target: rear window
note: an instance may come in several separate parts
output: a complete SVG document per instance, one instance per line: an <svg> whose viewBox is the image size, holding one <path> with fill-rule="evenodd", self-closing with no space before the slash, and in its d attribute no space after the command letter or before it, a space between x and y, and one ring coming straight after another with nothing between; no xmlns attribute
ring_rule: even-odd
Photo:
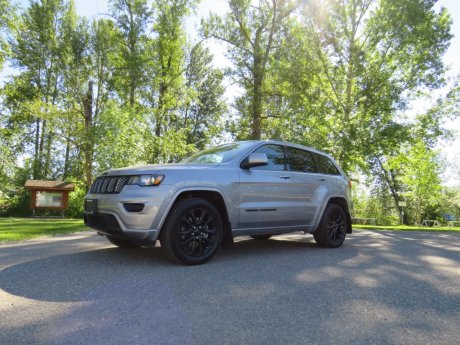
<svg viewBox="0 0 460 345"><path fill-rule="evenodd" d="M286 147L286 157L288 170L292 171L301 172L316 172L315 162L311 156L310 152L297 148L290 147Z"/></svg>
<svg viewBox="0 0 460 345"><path fill-rule="evenodd" d="M314 158L316 164L317 172L323 174L336 175L340 175L340 173L334 164L328 157L312 152L313 153L311 153Z"/></svg>

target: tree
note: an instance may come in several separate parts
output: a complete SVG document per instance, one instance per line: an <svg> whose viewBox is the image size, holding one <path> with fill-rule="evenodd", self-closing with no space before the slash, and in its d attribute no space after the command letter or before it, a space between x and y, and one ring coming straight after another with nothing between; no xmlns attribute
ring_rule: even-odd
<svg viewBox="0 0 460 345"><path fill-rule="evenodd" d="M321 92L318 100L324 103L316 109L321 109L321 121L325 128L322 132L330 143L328 150L336 156L345 171L351 171L358 167L365 169L366 158L374 154L368 150L368 138L375 138L394 117L405 108L410 97L423 88L431 89L439 87L443 82L444 67L441 58L447 47L452 36L450 32L451 20L445 9L435 12L433 0L378 1L374 0L332 0L327 2L314 1L305 9L305 35L313 35L316 59L321 65L321 76L315 78ZM297 83L293 85L302 93L311 81L306 81L307 86ZM298 71L301 75L306 71Z"/></svg>
<svg viewBox="0 0 460 345"><path fill-rule="evenodd" d="M264 111L265 85L271 60L276 52L281 48L283 37L283 29L288 22L292 13L296 7L293 1L282 0L260 1L254 6L250 0L229 0L230 12L223 18L212 15L208 22L203 23L203 33L205 37L218 39L230 45L229 57L235 65L233 72L238 77L238 83L245 89L249 104L247 108L239 108L249 112L243 115L250 116L251 134L251 139L261 139L262 133L262 121L266 115Z"/></svg>
<svg viewBox="0 0 460 345"><path fill-rule="evenodd" d="M186 94L184 87L186 40L185 32L183 28L185 18L193 2L186 0L173 1L169 0L160 0L155 3L154 8L156 15L153 28L156 35L151 48L152 59L151 64L154 77L149 85L146 98L152 109L152 114L150 122L154 129L153 133L147 131L145 137L147 142L145 154L149 162L168 161L185 154L191 149L177 145L184 142L186 137L185 129L182 128L183 123L180 119L180 113ZM182 138L184 141L174 139L175 136Z"/></svg>
<svg viewBox="0 0 460 345"><path fill-rule="evenodd" d="M185 74L186 80L185 85L188 91L188 96L183 109L183 127L187 129L187 144L194 144L197 149L204 149L206 145L222 131L223 127L222 119L223 115L226 110L226 106L222 98L225 90L222 85L223 77L223 73L212 67L212 56L207 48L203 48L202 44L197 44L191 51L188 57L188 61Z"/></svg>
<svg viewBox="0 0 460 345"><path fill-rule="evenodd" d="M409 148L403 147L399 155L388 160L388 164L389 168L397 166L403 172L400 177L401 182L404 186L404 196L409 200L409 204L412 209L415 222L421 225L422 217L429 207L435 204L436 200L440 198L441 186L440 174L441 172L441 165L435 152L427 148L425 144L421 142L417 142Z"/></svg>
<svg viewBox="0 0 460 345"><path fill-rule="evenodd" d="M117 41L113 42L120 48L120 57L116 64L116 71L115 86L121 97L131 108L135 105L137 92L147 81L146 67L147 65L147 44L148 46L147 30L151 20L152 13L148 5L147 0L113 0L110 2L111 8L111 14L115 21L119 36Z"/></svg>
<svg viewBox="0 0 460 345"><path fill-rule="evenodd" d="M35 127L33 170L33 179L47 177L51 171L53 132L53 118L56 112L56 107L59 95L60 84L62 80L62 52L61 47L66 44L61 34L66 16L68 11L74 11L72 2L67 5L61 0L43 0L39 1L32 1L29 7L21 17L20 23L15 33L15 41L12 46L14 66L25 70L19 79L25 79L33 91L27 93L35 97L29 101L33 107Z"/></svg>
<svg viewBox="0 0 460 345"><path fill-rule="evenodd" d="M3 65L5 58L9 52L9 46L6 39L9 32L12 28L14 24L15 16L15 9L11 5L9 0L0 0L0 72Z"/></svg>

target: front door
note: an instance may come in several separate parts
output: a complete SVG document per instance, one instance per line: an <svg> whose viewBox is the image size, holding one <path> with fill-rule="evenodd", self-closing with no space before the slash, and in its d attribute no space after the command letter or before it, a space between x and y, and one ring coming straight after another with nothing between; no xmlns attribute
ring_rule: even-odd
<svg viewBox="0 0 460 345"><path fill-rule="evenodd" d="M242 229L274 228L282 226L288 226L294 224L292 217L292 205L293 199L292 190L289 184L289 177L286 170L284 151L284 147L280 145L268 144L260 147L253 152L258 153L263 153L267 155L268 161L268 165L249 169L240 169L239 198L239 220L237 228Z"/></svg>

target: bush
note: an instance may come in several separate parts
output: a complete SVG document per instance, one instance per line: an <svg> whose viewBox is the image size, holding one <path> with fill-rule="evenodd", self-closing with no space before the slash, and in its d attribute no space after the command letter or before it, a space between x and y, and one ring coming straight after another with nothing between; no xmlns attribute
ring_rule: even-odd
<svg viewBox="0 0 460 345"><path fill-rule="evenodd" d="M5 217L25 217L31 215L31 211L29 207L30 205L30 194L23 186L17 189L16 193L11 196L4 198L0 201L0 216Z"/></svg>
<svg viewBox="0 0 460 345"><path fill-rule="evenodd" d="M68 208L65 212L66 217L71 218L83 218L83 198L86 193L86 188L84 183L80 181L76 181L78 182L74 182L75 187L74 191L69 193L69 199Z"/></svg>
<svg viewBox="0 0 460 345"><path fill-rule="evenodd" d="M400 224L400 220L398 216L390 215L388 216L383 216L377 219L376 221L377 225L388 226L396 226Z"/></svg>

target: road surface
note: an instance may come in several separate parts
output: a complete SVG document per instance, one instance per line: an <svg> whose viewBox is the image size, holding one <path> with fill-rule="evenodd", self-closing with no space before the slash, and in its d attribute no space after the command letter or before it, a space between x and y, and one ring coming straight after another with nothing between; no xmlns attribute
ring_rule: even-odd
<svg viewBox="0 0 460 345"><path fill-rule="evenodd" d="M221 249L209 263L200 266L188 267L171 263L165 259L159 246L151 249L120 249L112 246L103 238L89 232L17 243L0 245L0 344L181 344L239 344L452 344L458 345L460 337L460 233L441 233L356 230L339 249L323 249L316 246L312 237L299 234L279 236L267 241L238 238L234 249Z"/></svg>

